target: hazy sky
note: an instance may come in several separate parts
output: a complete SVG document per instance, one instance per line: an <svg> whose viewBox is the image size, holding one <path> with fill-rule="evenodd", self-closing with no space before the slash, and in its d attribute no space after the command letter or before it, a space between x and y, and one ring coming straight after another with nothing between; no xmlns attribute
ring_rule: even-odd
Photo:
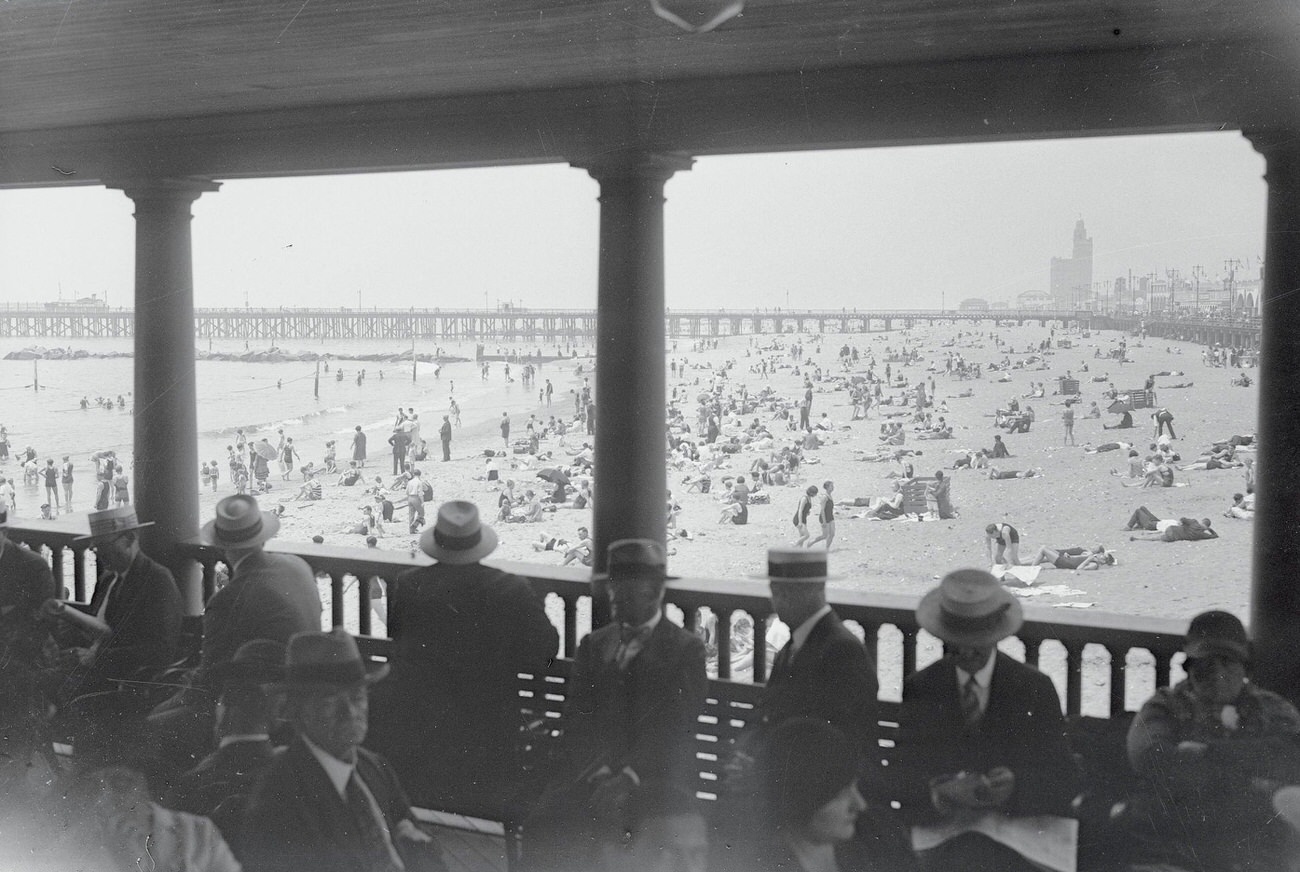
<svg viewBox="0 0 1300 872"><path fill-rule="evenodd" d="M800 305L812 307L951 307L970 295L1009 300L1022 291L1047 289L1050 257L1070 255L1074 221L1083 217L1095 246L1094 279L1203 266L1211 278L1223 274L1225 258L1240 259L1253 277L1264 251L1264 162L1238 133L1221 133L703 158L667 185L667 306L680 309ZM511 300L530 307L595 306L597 257L598 185L583 172L562 165L228 182L194 204L196 305L284 306L477 306ZM0 191L0 301L45 301L97 293L114 305L130 305L133 279L133 218L125 195L100 188Z"/></svg>

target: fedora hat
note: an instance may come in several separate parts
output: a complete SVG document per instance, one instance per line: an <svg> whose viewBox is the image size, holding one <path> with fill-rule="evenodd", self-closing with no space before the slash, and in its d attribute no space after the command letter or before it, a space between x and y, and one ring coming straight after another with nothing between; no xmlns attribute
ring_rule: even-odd
<svg viewBox="0 0 1300 872"><path fill-rule="evenodd" d="M921 627L945 642L956 645L989 645L1013 634L1023 625L1023 610L1017 599L1001 585L991 573L977 569L958 569L945 575L938 586L923 597L915 613Z"/></svg>
<svg viewBox="0 0 1300 872"><path fill-rule="evenodd" d="M604 580L616 580L622 578L656 578L664 581L675 577L667 575L667 559L665 547L656 541L648 539L621 539L610 543L607 548L606 570L602 573L597 573L593 577Z"/></svg>
<svg viewBox="0 0 1300 872"><path fill-rule="evenodd" d="M239 685L244 686L270 684L281 681L285 674L286 646L279 641L268 639L257 639L246 642L238 648L231 660L216 664L211 671L213 686L221 689L228 685Z"/></svg>
<svg viewBox="0 0 1300 872"><path fill-rule="evenodd" d="M1184 642L1183 650L1189 660L1218 655L1230 657L1248 665L1251 660L1251 646L1245 628L1237 617L1225 611L1211 610L1195 616L1190 623Z"/></svg>
<svg viewBox="0 0 1300 872"><path fill-rule="evenodd" d="M135 508L128 506L120 506L99 511L89 512L88 517L90 531L89 535L74 539L74 544L112 536L126 532L152 526L154 522L139 522Z"/></svg>
<svg viewBox="0 0 1300 872"><path fill-rule="evenodd" d="M387 676L389 669L388 663L375 663L363 659L354 638L342 628L337 627L327 632L306 631L295 634L288 643L283 676L277 687L285 689L304 688L344 689L363 684L372 684Z"/></svg>
<svg viewBox="0 0 1300 872"><path fill-rule="evenodd" d="M200 538L204 545L227 548L251 547L265 542L276 535L280 527L280 521L274 513L260 510L255 498L241 493L223 498L216 504L215 517L201 528Z"/></svg>
<svg viewBox="0 0 1300 872"><path fill-rule="evenodd" d="M774 582L797 582L822 583L841 576L829 574L827 553L822 550L815 550L786 546L768 548L766 572L749 574L751 578L768 580Z"/></svg>
<svg viewBox="0 0 1300 872"><path fill-rule="evenodd" d="M440 562L454 565L474 563L491 553L497 547L498 537L494 530L481 522L478 507L472 501L454 500L442 504L439 508L435 524L421 534L419 545L422 551Z"/></svg>

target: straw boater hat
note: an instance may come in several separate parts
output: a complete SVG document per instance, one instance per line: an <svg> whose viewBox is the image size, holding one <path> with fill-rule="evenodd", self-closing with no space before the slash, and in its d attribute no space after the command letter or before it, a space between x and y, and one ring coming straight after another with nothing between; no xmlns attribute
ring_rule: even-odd
<svg viewBox="0 0 1300 872"><path fill-rule="evenodd" d="M274 513L262 511L253 496L238 494L223 498L216 505L215 518L204 525L200 532L200 540L206 545L227 548L247 548L262 544L276 535L280 527L280 521Z"/></svg>
<svg viewBox="0 0 1300 872"><path fill-rule="evenodd" d="M497 547L498 537L494 530L481 522L477 505L468 501L457 500L444 503L440 506L435 524L423 532L419 541L420 549L441 563L457 565L474 563L491 553Z"/></svg>
<svg viewBox="0 0 1300 872"><path fill-rule="evenodd" d="M308 631L295 634L288 643L283 678L276 686L281 689L305 689L338 690L375 683L385 677L390 669L387 663L377 663L364 660L353 637L343 629L337 627L328 632Z"/></svg>
<svg viewBox="0 0 1300 872"><path fill-rule="evenodd" d="M774 582L817 582L822 583L842 576L828 574L828 559L825 551L784 546L768 548L768 564L766 573L750 574L751 578L768 580Z"/></svg>
<svg viewBox="0 0 1300 872"><path fill-rule="evenodd" d="M152 526L154 522L139 522L134 507L122 506L89 513L88 518L91 534L73 540L73 544L114 536L118 534Z"/></svg>
<svg viewBox="0 0 1300 872"><path fill-rule="evenodd" d="M978 569L959 569L945 575L938 586L923 597L915 612L920 626L945 642L955 645L990 645L1013 634L1023 625L1023 610L1018 600L1000 584L992 574Z"/></svg>
<svg viewBox="0 0 1300 872"><path fill-rule="evenodd" d="M651 539L621 539L610 543L607 549L606 572L594 574L594 579L609 580L640 578L651 578L665 581L676 577L667 575L667 556L663 545Z"/></svg>

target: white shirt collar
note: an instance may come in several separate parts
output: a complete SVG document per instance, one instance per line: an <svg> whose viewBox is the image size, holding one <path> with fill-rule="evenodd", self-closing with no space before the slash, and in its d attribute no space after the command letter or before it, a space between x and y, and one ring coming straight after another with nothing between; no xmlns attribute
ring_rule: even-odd
<svg viewBox="0 0 1300 872"><path fill-rule="evenodd" d="M340 798L346 799L346 787L355 769L355 764L350 764L340 760L327 752L314 743L305 735L300 734L302 739L306 746L321 766Z"/></svg>
<svg viewBox="0 0 1300 872"><path fill-rule="evenodd" d="M224 736L220 739L219 748L224 748L231 744L270 741L270 736L266 733L257 733L253 734L232 734Z"/></svg>
<svg viewBox="0 0 1300 872"><path fill-rule="evenodd" d="M793 631L791 635L791 654L795 653L802 648L815 625L826 615L832 611L830 604L825 604Z"/></svg>

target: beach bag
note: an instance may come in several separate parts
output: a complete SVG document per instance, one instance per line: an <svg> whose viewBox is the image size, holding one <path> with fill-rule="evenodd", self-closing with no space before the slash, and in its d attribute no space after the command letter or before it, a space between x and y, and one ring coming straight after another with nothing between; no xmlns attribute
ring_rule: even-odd
<svg viewBox="0 0 1300 872"><path fill-rule="evenodd" d="M434 491L432 485L428 482L424 482L422 488L422 497L424 501L429 502L433 500L434 496Z"/></svg>

